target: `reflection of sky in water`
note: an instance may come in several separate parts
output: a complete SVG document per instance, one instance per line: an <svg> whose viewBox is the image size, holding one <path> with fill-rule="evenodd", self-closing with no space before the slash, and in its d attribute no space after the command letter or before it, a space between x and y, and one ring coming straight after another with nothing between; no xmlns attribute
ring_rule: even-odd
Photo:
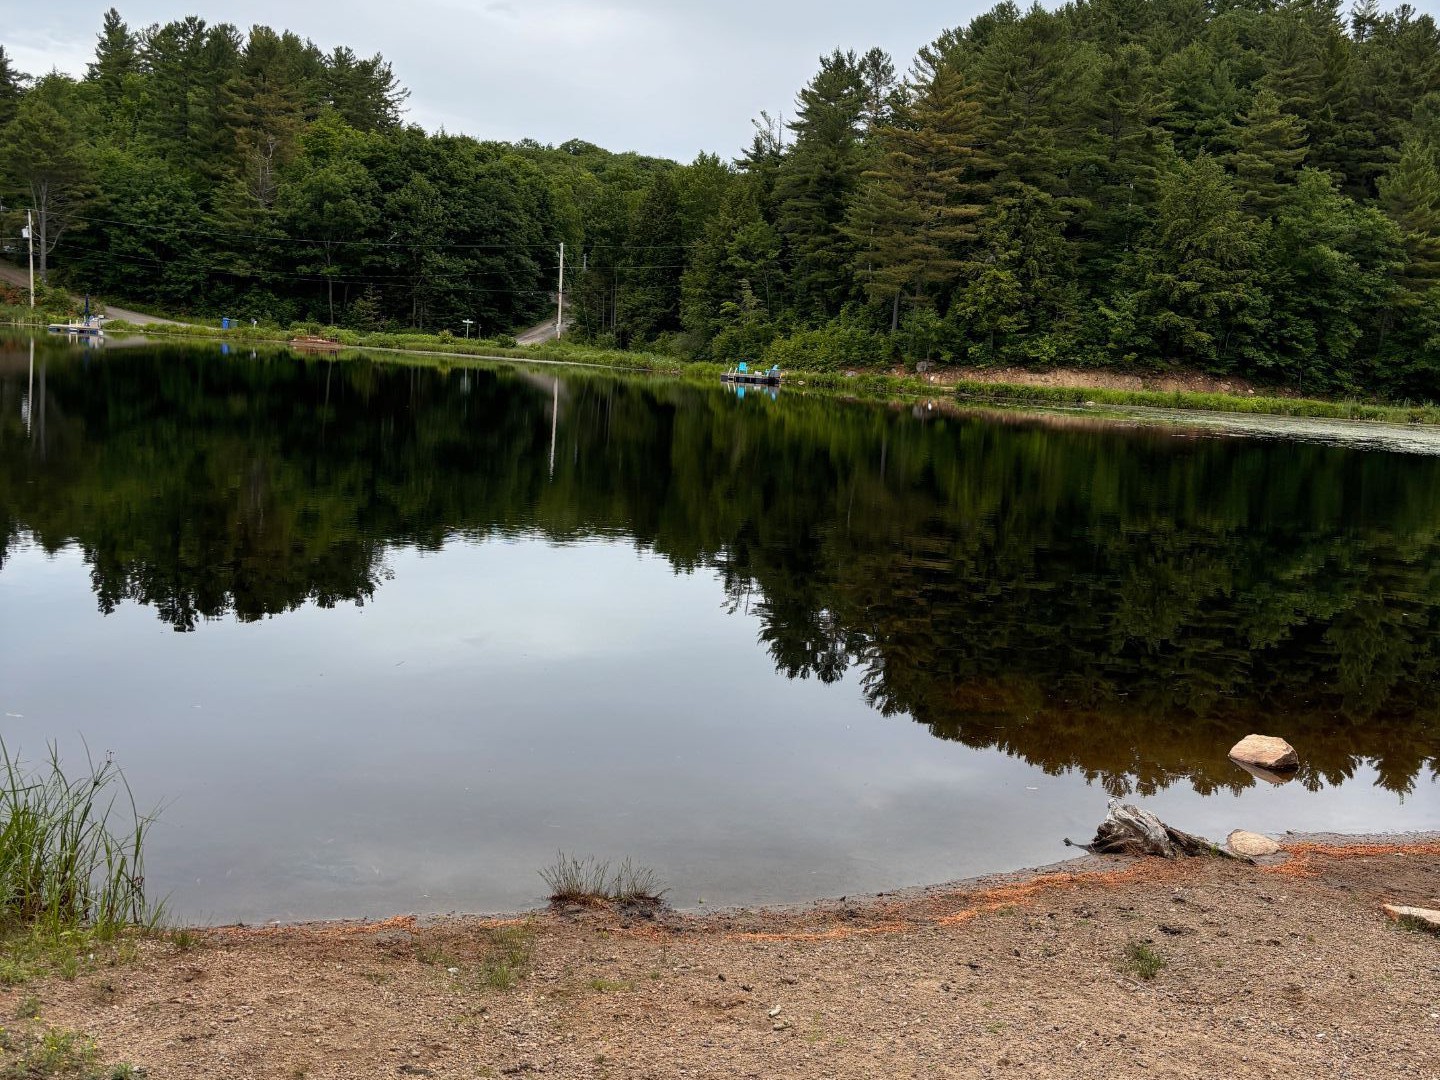
<svg viewBox="0 0 1440 1080"><path fill-rule="evenodd" d="M93 751L114 750L143 803L169 802L153 835L148 878L181 915L226 921L530 906L543 890L535 871L559 850L637 858L673 884L676 904L795 901L946 879L1066 858L1062 837L1087 838L1104 813L1105 793L1076 776L1052 777L1004 755L938 740L904 717L884 718L864 705L854 674L836 686L782 678L757 640L758 619L725 613L715 574L677 575L663 559L610 540L562 547L535 540L451 544L441 555L396 551L386 560L396 575L365 608L304 609L253 624L223 620L180 635L133 603L102 620L79 554L16 550L0 574L0 711L6 740L33 760L55 736L73 753L82 732ZM1179 783L1146 803L1177 826L1220 838L1232 828L1358 831L1440 828L1440 794L1424 776L1406 800L1375 787L1365 768L1348 784L1321 792L1263 786L1204 799Z"/></svg>

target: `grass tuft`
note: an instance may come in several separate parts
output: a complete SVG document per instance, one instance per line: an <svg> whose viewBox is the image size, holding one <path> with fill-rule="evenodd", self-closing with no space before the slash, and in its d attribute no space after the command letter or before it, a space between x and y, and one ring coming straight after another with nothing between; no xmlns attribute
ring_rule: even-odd
<svg viewBox="0 0 1440 1080"><path fill-rule="evenodd" d="M556 904L578 903L583 904L603 903L607 900L610 877L610 864L591 856L581 858L561 852L554 864L538 871L550 890L550 901Z"/></svg>
<svg viewBox="0 0 1440 1080"><path fill-rule="evenodd" d="M648 867L635 864L627 857L617 870L611 883L610 898L618 904L659 906L668 892L654 870Z"/></svg>
<svg viewBox="0 0 1440 1080"><path fill-rule="evenodd" d="M1152 980L1167 964L1167 960L1148 943L1132 940L1125 947L1123 970L1143 980Z"/></svg>
<svg viewBox="0 0 1440 1080"><path fill-rule="evenodd" d="M441 968L459 984L477 989L508 990L519 984L530 972L533 957L535 938L534 928L527 922L517 925L500 926L481 929L476 937L449 936L443 940L423 940L416 945L416 960L428 966Z"/></svg>
<svg viewBox="0 0 1440 1080"><path fill-rule="evenodd" d="M576 904L595 907L608 904L660 906L667 891L652 868L636 864L627 857L612 874L610 862L591 856L583 858L560 852L554 864L538 871L550 890L550 902L557 905Z"/></svg>
<svg viewBox="0 0 1440 1080"><path fill-rule="evenodd" d="M528 925L492 928L483 932L485 950L478 975L478 982L484 989L509 990L519 983L529 972L534 952L534 929Z"/></svg>

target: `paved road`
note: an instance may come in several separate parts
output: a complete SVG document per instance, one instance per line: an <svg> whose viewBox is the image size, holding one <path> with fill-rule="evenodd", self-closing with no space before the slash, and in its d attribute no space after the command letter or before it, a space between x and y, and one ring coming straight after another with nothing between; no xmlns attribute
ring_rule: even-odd
<svg viewBox="0 0 1440 1080"><path fill-rule="evenodd" d="M134 325L160 324L171 325L184 325L175 321L124 309L111 304L105 304L106 317L110 320L124 320ZM29 282L28 269L0 264L0 279L28 290ZM76 297L77 301L82 298Z"/></svg>
<svg viewBox="0 0 1440 1080"><path fill-rule="evenodd" d="M516 335L516 342L522 346L533 346L547 343L557 338L556 320L553 314L545 321L540 323L535 326ZM567 331L572 327L573 321L567 312L564 327Z"/></svg>

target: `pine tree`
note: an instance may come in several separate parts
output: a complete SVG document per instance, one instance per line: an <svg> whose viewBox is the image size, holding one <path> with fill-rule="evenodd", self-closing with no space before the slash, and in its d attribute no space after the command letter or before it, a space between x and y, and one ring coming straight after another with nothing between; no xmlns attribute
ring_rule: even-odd
<svg viewBox="0 0 1440 1080"><path fill-rule="evenodd" d="M100 94L102 115L112 121L119 111L139 66L139 56L136 36L132 34L116 9L111 7L104 15L103 28L98 36L95 59L87 65L87 80L97 87Z"/></svg>
<svg viewBox="0 0 1440 1080"><path fill-rule="evenodd" d="M949 67L930 73L914 91L914 100L898 112L896 122L878 129L876 137L883 154L876 166L865 174L865 182L850 209L845 228L855 249L855 274L870 300L890 304L892 331L898 328L901 298L908 293L914 304L930 303L935 292L945 292L958 280L967 248L974 242L984 189L979 176L988 163L978 148L982 112L973 87Z"/></svg>
<svg viewBox="0 0 1440 1080"><path fill-rule="evenodd" d="M350 126L357 130L370 132L391 129L399 125L409 91L400 86L388 61L378 54L366 59L359 59L349 48L337 47L325 60L325 94L328 102Z"/></svg>
<svg viewBox="0 0 1440 1080"><path fill-rule="evenodd" d="M860 134L865 108L865 89L854 53L835 52L821 59L821 70L799 94L797 118L789 124L797 139L782 163L776 179L777 225L789 243L797 305L805 317L825 319L835 314L850 294L850 245L843 227L847 205L860 180L865 163Z"/></svg>
<svg viewBox="0 0 1440 1080"><path fill-rule="evenodd" d="M290 34L278 35L267 27L253 27L238 71L224 86L220 113L227 144L224 151L232 182L256 212L263 212L274 206L281 172L294 158L313 82L321 69L318 50Z"/></svg>
<svg viewBox="0 0 1440 1080"><path fill-rule="evenodd" d="M1147 251L1142 254L1143 288L1147 293L1154 338L1167 356L1220 370L1231 370L1251 353L1250 347L1262 324L1266 303L1259 263L1262 236L1242 216L1240 196L1218 161L1204 153L1193 162L1176 161L1160 182L1156 221Z"/></svg>
<svg viewBox="0 0 1440 1080"><path fill-rule="evenodd" d="M771 321L782 298L779 260L781 244L778 234L762 217L752 183L731 191L692 248L682 280L682 326L704 348L733 321L724 314L726 305L738 305L752 325Z"/></svg>
<svg viewBox="0 0 1440 1080"><path fill-rule="evenodd" d="M1380 206L1400 228L1406 253L1404 268L1399 282L1412 303L1440 284L1440 173L1434 148L1419 139L1412 138L1402 146L1398 159L1380 180Z"/></svg>
<svg viewBox="0 0 1440 1080"><path fill-rule="evenodd" d="M1083 225L1093 257L1107 264L1121 257L1131 247L1147 220L1153 203L1157 178L1166 160L1170 139L1161 122L1170 105L1144 47L1128 44L1100 63L1086 107L1087 130L1075 185L1087 202Z"/></svg>
<svg viewBox="0 0 1440 1080"><path fill-rule="evenodd" d="M1170 104L1165 124L1172 134L1176 148L1185 158L1193 157L1202 151L1216 152L1229 132L1233 118L1243 107L1246 95L1237 78L1235 64L1243 59L1238 48L1224 48L1224 44L1196 41L1166 57L1160 66L1163 84L1168 88Z"/></svg>
<svg viewBox="0 0 1440 1080"><path fill-rule="evenodd" d="M29 81L28 77L16 71L11 60L0 45L0 126L4 126L14 119L17 106L24 94L25 84Z"/></svg>
<svg viewBox="0 0 1440 1080"><path fill-rule="evenodd" d="M1074 41L1069 39L1062 17L1035 6L1017 21L1001 23L990 35L973 67L972 76L978 81L986 119L985 144L1001 187L1028 185L1053 195L1061 192L1065 153L1072 149L1079 135L1076 83L1083 71Z"/></svg>
<svg viewBox="0 0 1440 1080"><path fill-rule="evenodd" d="M1271 90L1261 90L1236 127L1232 137L1234 148L1224 161L1236 177L1246 209L1257 216L1266 217L1274 213L1290 188L1307 153L1303 124L1294 116L1281 112L1279 98Z"/></svg>
<svg viewBox="0 0 1440 1080"><path fill-rule="evenodd" d="M872 48L860 60L858 66L863 89L862 123L866 134L889 122L896 108L903 99L903 91L898 82L894 64L890 56L879 48Z"/></svg>
<svg viewBox="0 0 1440 1080"><path fill-rule="evenodd" d="M966 339L984 338L984 362L995 362L1007 356L1006 338L1020 333L1045 330L1056 315L1061 286L1073 269L1053 198L1034 189L1025 189L1018 196L995 201L988 207L980 223L979 246L966 266L966 281L955 294L947 319Z"/></svg>

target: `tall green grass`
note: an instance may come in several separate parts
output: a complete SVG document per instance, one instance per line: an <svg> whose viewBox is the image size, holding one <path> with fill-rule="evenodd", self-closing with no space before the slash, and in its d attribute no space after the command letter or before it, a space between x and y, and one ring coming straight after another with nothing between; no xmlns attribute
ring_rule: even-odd
<svg viewBox="0 0 1440 1080"><path fill-rule="evenodd" d="M143 843L154 816L140 814L128 783L110 755L97 765L87 752L87 773L73 778L65 774L56 745L51 744L45 763L30 769L0 741L0 895L0 934L10 937L22 932L54 936L85 930L105 940L130 926L151 924L160 914L146 900L143 867Z"/></svg>

